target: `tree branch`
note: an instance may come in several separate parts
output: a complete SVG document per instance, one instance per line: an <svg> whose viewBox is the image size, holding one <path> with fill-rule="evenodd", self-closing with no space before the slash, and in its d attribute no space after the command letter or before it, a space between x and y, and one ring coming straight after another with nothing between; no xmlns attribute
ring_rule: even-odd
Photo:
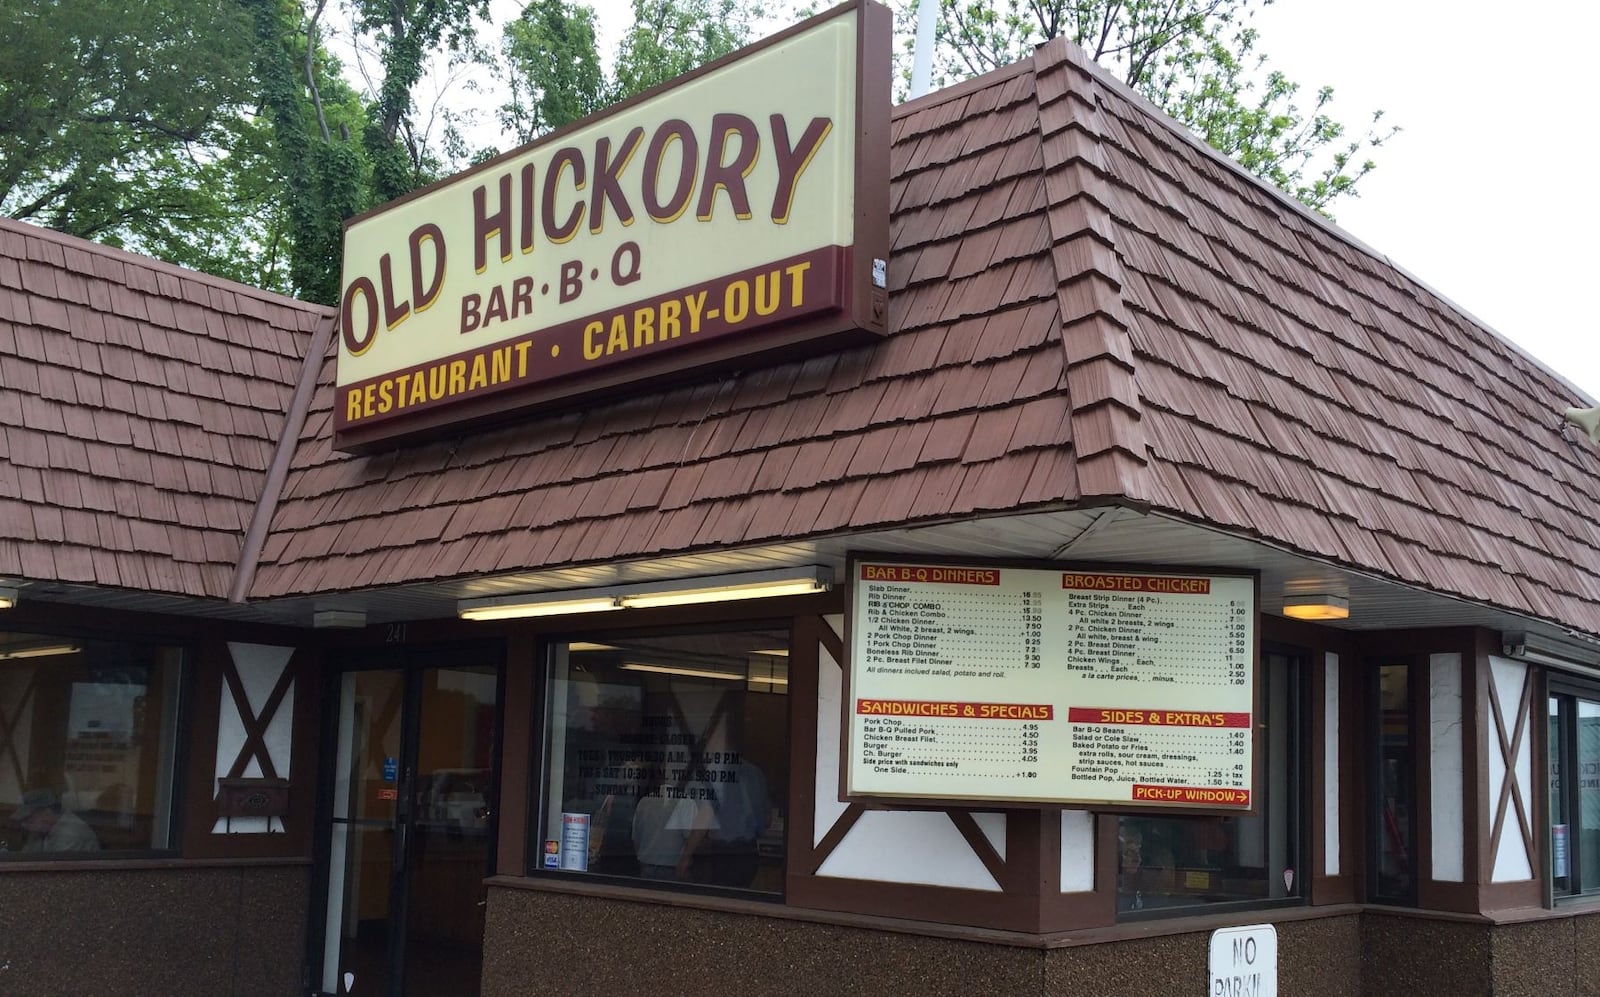
<svg viewBox="0 0 1600 997"><path fill-rule="evenodd" d="M320 130L324 143L331 143L331 137L314 71L314 55L319 21L328 0L317 0L315 8L309 19L306 30L306 45L304 59L304 71Z"/></svg>

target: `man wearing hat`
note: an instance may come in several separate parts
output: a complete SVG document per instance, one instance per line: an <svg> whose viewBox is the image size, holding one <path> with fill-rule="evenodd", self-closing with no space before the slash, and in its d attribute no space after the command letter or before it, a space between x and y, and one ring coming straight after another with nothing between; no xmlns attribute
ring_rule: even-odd
<svg viewBox="0 0 1600 997"><path fill-rule="evenodd" d="M99 850L100 844L92 829L77 814L64 810L60 800L53 791L41 789L25 793L12 816L13 821L27 831L28 837L21 850L25 852L78 852Z"/></svg>

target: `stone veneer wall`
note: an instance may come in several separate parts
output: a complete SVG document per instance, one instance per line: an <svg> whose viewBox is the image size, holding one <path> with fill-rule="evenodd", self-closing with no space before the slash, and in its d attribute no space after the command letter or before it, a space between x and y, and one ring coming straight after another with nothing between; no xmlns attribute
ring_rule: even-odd
<svg viewBox="0 0 1600 997"><path fill-rule="evenodd" d="M223 997L287 997L301 993L309 874L307 866L270 866L26 871L15 867L0 871L0 994L127 997Z"/></svg>
<svg viewBox="0 0 1600 997"><path fill-rule="evenodd" d="M1362 930L1363 978L1370 993L1402 993L1420 996L1437 994L1464 997L1600 997L1600 912L1498 925L1433 920L1370 911L1363 916Z"/></svg>
<svg viewBox="0 0 1600 997"><path fill-rule="evenodd" d="M1143 936L1134 925L1118 929L1119 940L1045 949L687 907L498 886L490 889L485 944L483 997L518 997L531 993L663 996L723 993L772 995L869 994L967 995L979 991L1009 994L1114 997L1201 994L1207 975L1210 930L1164 934L1158 922ZM1279 994L1301 997L1600 997L1600 912L1501 925L1372 911L1279 921Z"/></svg>
<svg viewBox="0 0 1600 997"><path fill-rule="evenodd" d="M920 997L962 997L978 992L1018 995L1093 994L1097 997L1149 997L1156 994L1198 994L1205 988L1210 931L1130 939L1102 944L1043 949L532 890L492 888L489 895L483 997L517 997L532 993L631 995L659 997L713 993L779 995L916 993ZM1280 993L1297 997L1361 997L1358 915L1279 923Z"/></svg>

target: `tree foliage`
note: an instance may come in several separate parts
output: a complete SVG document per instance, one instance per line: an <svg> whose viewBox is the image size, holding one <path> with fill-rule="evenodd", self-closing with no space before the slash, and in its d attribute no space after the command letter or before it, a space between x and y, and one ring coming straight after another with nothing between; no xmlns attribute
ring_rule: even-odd
<svg viewBox="0 0 1600 997"><path fill-rule="evenodd" d="M597 111L606 104L610 86L600 63L595 12L591 7L566 0L534 0L505 28L503 50L509 70L507 81L510 97L500 110L501 121L520 144Z"/></svg>
<svg viewBox="0 0 1600 997"><path fill-rule="evenodd" d="M1248 25L1254 9L1273 0L920 0L940 3L935 66L942 83L979 74L1026 58L1037 44L1064 34L1131 87L1247 169L1322 213L1339 196L1355 196L1357 184L1376 164L1363 154L1381 145L1395 130L1380 131L1382 111L1375 112L1366 131L1355 137L1327 111L1335 91L1330 87L1318 88L1307 107L1302 102L1300 86L1278 70L1267 70L1267 57L1257 50L1258 34ZM915 0L902 13L914 12Z"/></svg>
<svg viewBox="0 0 1600 997"><path fill-rule="evenodd" d="M690 71L748 44L764 8L741 0L632 0L633 21L617 46L610 75L602 71L594 8L577 0L532 0L518 19L507 26L502 47L511 97L501 108L501 120L521 143Z"/></svg>
<svg viewBox="0 0 1600 997"><path fill-rule="evenodd" d="M738 48L750 41L752 21L761 15L760 8L732 0L633 0L633 23L618 47L612 97L617 101L677 77Z"/></svg>
<svg viewBox="0 0 1600 997"><path fill-rule="evenodd" d="M232 4L192 4L181 0L18 0L8 6L6 43L0 53L0 212L77 235L141 248L173 247L185 229L210 225L219 213L226 215L232 186L254 182L247 165L254 161L258 136L245 113L251 94L248 24Z"/></svg>
<svg viewBox="0 0 1600 997"><path fill-rule="evenodd" d="M471 59L477 55L476 20L488 17L488 0L350 0L352 22L358 38L375 48L382 71L368 109L369 120L362 131L362 142L372 166L372 199L376 204L392 200L431 180L429 151L413 127L413 92L424 76L430 54L443 53L448 60Z"/></svg>

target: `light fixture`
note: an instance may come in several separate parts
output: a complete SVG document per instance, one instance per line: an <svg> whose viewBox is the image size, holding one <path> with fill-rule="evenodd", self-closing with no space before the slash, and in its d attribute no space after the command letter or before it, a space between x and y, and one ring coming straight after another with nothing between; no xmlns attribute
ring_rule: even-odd
<svg viewBox="0 0 1600 997"><path fill-rule="evenodd" d="M650 608L810 594L829 591L831 579L825 570L815 566L800 569L778 569L685 579L627 587L626 591L619 591L619 598L626 608Z"/></svg>
<svg viewBox="0 0 1600 997"><path fill-rule="evenodd" d="M367 625L366 611L357 609L316 609L313 614L313 626L317 629L362 629Z"/></svg>
<svg viewBox="0 0 1600 997"><path fill-rule="evenodd" d="M457 607L461 619L492 620L539 616L564 615L630 608L650 608L821 593L831 589L831 573L824 567L812 565L799 568L774 569L621 585L602 588L578 589L461 600Z"/></svg>
<svg viewBox="0 0 1600 997"><path fill-rule="evenodd" d="M18 588L13 585L0 585L0 610L9 609L15 606L18 600Z"/></svg>
<svg viewBox="0 0 1600 997"><path fill-rule="evenodd" d="M1581 408L1571 407L1565 410L1564 415L1565 422L1570 423L1583 431L1594 444L1600 445L1600 407Z"/></svg>
<svg viewBox="0 0 1600 997"><path fill-rule="evenodd" d="M746 681L747 675L742 671L725 671L676 665L639 662L623 662L619 667L623 670L732 681Z"/></svg>
<svg viewBox="0 0 1600 997"><path fill-rule="evenodd" d="M81 649L78 645L66 644L52 644L16 647L8 650L0 650L0 660L20 659L62 655L78 653Z"/></svg>
<svg viewBox="0 0 1600 997"><path fill-rule="evenodd" d="M1283 598L1283 615L1302 620L1322 621L1347 619L1350 615L1348 597L1326 593L1291 594Z"/></svg>
<svg viewBox="0 0 1600 997"><path fill-rule="evenodd" d="M1600 666L1600 646L1580 646L1537 634L1520 631L1507 631L1502 633L1502 652L1505 656L1526 662L1571 669L1576 666L1585 666L1589 668Z"/></svg>
<svg viewBox="0 0 1600 997"><path fill-rule="evenodd" d="M459 615L462 619L484 621L608 611L622 608L614 595L604 595L595 590L571 590L562 592L540 593L462 600L458 604Z"/></svg>

